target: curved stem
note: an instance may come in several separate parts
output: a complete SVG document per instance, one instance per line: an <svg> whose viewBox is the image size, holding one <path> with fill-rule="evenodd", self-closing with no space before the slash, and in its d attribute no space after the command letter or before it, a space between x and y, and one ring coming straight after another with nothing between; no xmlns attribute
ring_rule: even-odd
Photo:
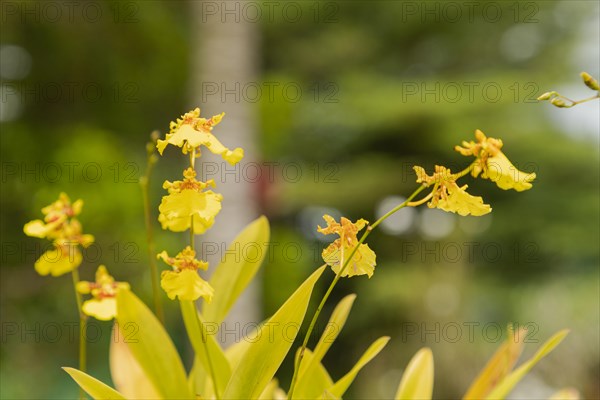
<svg viewBox="0 0 600 400"><path fill-rule="evenodd" d="M600 98L600 93L599 93L594 96L580 100L576 101L573 101L571 100L573 104L572 103L571 107L576 105L579 104L594 100L598 98Z"/></svg>
<svg viewBox="0 0 600 400"><path fill-rule="evenodd" d="M79 281L79 275L77 268L72 271L73 285L75 294L79 317L79 370L86 373L86 359L87 347L86 328L87 316L83 313L82 306L82 299L80 294L77 290L77 284ZM80 390L79 398L83 400L87 398L85 393L82 388Z"/></svg>
<svg viewBox="0 0 600 400"><path fill-rule="evenodd" d="M559 107L564 108L571 108L579 104L580 104L594 100L600 98L600 92L593 96L579 100L574 100L567 97L558 93L554 92L555 93L555 97L554 98L562 99L567 101L571 104L564 104L559 106Z"/></svg>
<svg viewBox="0 0 600 400"><path fill-rule="evenodd" d="M369 235L371 231L387 218L399 210L409 205L409 203L427 186L421 185L402 203L395 207L372 224L368 226L366 230L348 257L343 263L341 268L334 278L318 306L314 314L304 338L300 351L295 362L294 371L288 395L289 400L293 399L293 394L299 375L301 363L310 337L313 331L319 316L324 306L335 286L350 263L351 260L360 246L366 239Z"/></svg>
<svg viewBox="0 0 600 400"><path fill-rule="evenodd" d="M453 174L453 178L455 181L464 176L470 173L473 169L478 161L476 160L466 168L460 172L455 174Z"/></svg>
<svg viewBox="0 0 600 400"><path fill-rule="evenodd" d="M423 204L433 197L433 190L431 193L422 199L420 200L408 203L407 206L414 207L416 207L422 204Z"/></svg>

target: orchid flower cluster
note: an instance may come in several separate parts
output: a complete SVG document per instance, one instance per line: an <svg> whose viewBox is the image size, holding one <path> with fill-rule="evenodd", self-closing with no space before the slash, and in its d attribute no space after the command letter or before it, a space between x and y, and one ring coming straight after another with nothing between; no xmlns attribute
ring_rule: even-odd
<svg viewBox="0 0 600 400"><path fill-rule="evenodd" d="M24 232L29 236L40 238L47 238L53 242L53 248L45 252L35 263L35 270L41 275L51 275L56 277L75 270L82 262L82 254L79 246L86 248L94 242L94 236L87 234L83 234L81 224L76 217L82 212L83 200L77 200L73 204L65 193L61 193L56 201L42 209L44 220L34 220L24 225Z"/></svg>
<svg viewBox="0 0 600 400"><path fill-rule="evenodd" d="M204 147L234 166L244 157L243 148L226 148L211 131L221 122L224 113L206 119L197 107L170 124L170 130L162 140L154 137L149 153L149 169L141 187L147 191L150 166L155 162L154 148L161 156L168 145L178 147L189 160L189 166L183 169L183 180L164 182L162 186L166 191L158 209L158 221L163 229L178 232L189 231L189 243L174 257L163 251L151 255L150 266L154 289L158 288L157 274L151 265L157 258L170 267L161 273L160 285L170 300L179 300L183 320L195 355L193 368L187 373L162 321L159 295L155 289L155 314L132 292L128 283L115 281L103 264L98 267L95 282L80 281L77 272L82 260L80 248L93 243L93 236L84 234L77 218L84 204L80 199L72 203L64 192L57 201L42 209L45 219L28 222L24 228L26 235L53 240L53 247L36 262L35 269L40 274L58 276L72 271L82 328L88 315L106 321L116 319L115 329L133 322L139 328L137 340L126 343L111 343L110 357L124 362L110 362L116 390L85 373L85 334L80 335L80 369L64 368L83 390L95 399L155 398L202 399L242 398L280 399L285 398L340 399L363 367L386 346L390 338L385 336L376 340L342 378L334 381L322 363L324 356L344 325L356 296L346 296L336 307L329 321L336 327L335 333L325 331L314 349L309 349L308 344L322 309L340 278L366 275L370 278L375 272L376 254L365 242L370 233L384 220L402 208L423 205L462 215L482 216L493 210L481 197L468 194L468 185L457 182L466 175L493 181L500 189L522 191L531 189L536 175L518 170L502 151L503 142L476 130L475 141L464 141L454 149L462 155L475 158L464 170L455 173L437 164L431 176L420 166L414 166L418 187L408 198L373 223L361 218L354 222L342 216L339 222L329 215L322 216L327 224L316 228L321 234L339 236L321 252L324 264L310 275L277 311L244 339L225 350L208 331L206 322L221 323L236 300L255 275L263 260L221 261L208 282L198 274L209 267L195 249L195 238L212 227L222 207L222 195L212 191L217 186L213 180L204 182L197 179L196 159L201 156ZM544 344L533 359L513 370L523 342L507 340L469 389L465 398L504 398L531 367L552 350L568 333L562 330ZM292 325L300 326L305 318L314 286L328 266L335 274L313 315L301 346L296 352L293 377L287 392L280 388L275 375L291 348L298 331L292 334L283 328ZM411 361L398 388L395 399L431 398L433 380L433 360L430 349L422 349ZM265 247L269 237L269 225L264 216L247 226L234 241L238 249L251 242ZM153 249L151 225L147 223L149 248ZM202 301L201 311L196 306L195 301ZM83 303L81 295L92 295ZM419 199L415 199L423 192L429 193ZM148 193L144 191L146 207Z"/></svg>
<svg viewBox="0 0 600 400"><path fill-rule="evenodd" d="M184 155L189 154L190 166L183 171L184 180L171 182L165 181L162 187L170 193L163 197L159 209L159 221L163 228L175 232L190 231L190 244L173 258L164 251L157 256L172 267L172 271L164 271L161 276L161 285L171 300L177 297L181 300L194 301L201 297L210 302L213 296L213 288L197 274L198 269L207 270L208 263L198 260L194 248L194 235L204 234L214 223L215 218L221 209L222 196L206 188L215 187L214 179L204 182L196 180L195 159L201 157L201 146L218 155L232 165L236 164L244 157L243 149L237 148L232 151L224 146L212 133L213 128L222 120L224 113L206 119L200 117L200 109L196 108L170 124L170 131L164 140L159 140L156 147L161 155L168 144L180 147Z"/></svg>

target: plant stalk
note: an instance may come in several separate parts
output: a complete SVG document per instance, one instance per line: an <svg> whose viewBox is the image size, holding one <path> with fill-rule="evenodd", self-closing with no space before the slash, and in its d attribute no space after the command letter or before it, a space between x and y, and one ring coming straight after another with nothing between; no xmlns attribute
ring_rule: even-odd
<svg viewBox="0 0 600 400"><path fill-rule="evenodd" d="M72 271L73 285L75 294L79 317L79 371L86 372L87 343L86 330L87 316L83 313L82 306L82 299L80 294L77 290L77 285L79 281L79 273L77 268ZM79 398L82 400L86 400L87 398L84 390L80 387Z"/></svg>
<svg viewBox="0 0 600 400"><path fill-rule="evenodd" d="M140 179L140 183L142 188L143 204L145 220L148 257L152 286L155 313L164 326L164 314L160 297L160 288L158 278L158 270L156 262L156 255L150 207L149 194L149 180L152 167L149 161L145 176Z"/></svg>
<svg viewBox="0 0 600 400"><path fill-rule="evenodd" d="M301 364L308 341L313 331L319 316L324 306L335 286L348 266L351 260L358 249L364 242L369 235L371 231L377 227L382 222L394 213L407 206L420 192L426 188L426 185L421 185L402 203L395 207L371 225L369 225L357 244L353 249L348 258L343 262L342 267L336 275L327 290L316 310L303 341L299 354L296 360L292 380L288 394L288 399L292 400L295 386L299 377L299 373Z"/></svg>

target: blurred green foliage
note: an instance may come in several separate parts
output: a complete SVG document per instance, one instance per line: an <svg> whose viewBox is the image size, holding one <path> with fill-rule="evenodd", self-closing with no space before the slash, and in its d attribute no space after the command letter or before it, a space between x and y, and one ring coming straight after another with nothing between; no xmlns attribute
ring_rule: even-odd
<svg viewBox="0 0 600 400"><path fill-rule="evenodd" d="M458 397L496 346L476 328L473 340L467 340L464 322L493 323L503 327L510 321L536 326L538 340L563 327L572 328L571 335L527 382L539 391L567 385L577 386L586 398L599 396L598 244L599 240L598 133L561 120L574 110L560 110L532 100L541 93L562 86L587 94L577 75L583 69L598 77L597 47L598 4L594 2L478 2L471 21L466 3L454 3L463 11L460 19L444 13L444 2L353 1L349 2L295 2L305 16L294 22L279 12L255 22L260 33L261 86L271 83L302 88L298 102L279 90L258 100L260 152L252 158L281 165L299 165L302 174L297 180L279 170L261 206L272 222L274 241L298 244L305 252L297 257L275 251L264 269L264 313L268 316L321 261L317 258L324 243L309 231L307 207L328 207L350 218L375 219L375 205L388 195L407 195L416 186L411 168L415 162L431 171L435 163L461 167L470 162L451 149L462 140L471 140L475 128L505 141L505 152L518 168L538 173L531 192L501 192L492 182L472 181L471 192L482 196L494 209L489 227L476 234L458 224L446 236L429 238L417 225L399 236L376 231L369 241L379 256L375 277L345 281L336 296L356 291L355 312L325 362L335 378L344 373L371 339L384 334L394 337L388 348L361 376L349 397L389 397L404 367L419 346L433 346L436 364L435 398ZM105 263L118 280L129 280L138 295L149 300L141 197L137 180L143 172L146 140L153 129L167 130L168 122L190 108L191 56L203 39L192 35L203 16L193 15L188 2L95 2L105 15L93 24L81 15L54 22L21 12L44 2L3 2L2 45L21 45L31 56L32 68L23 80L2 79L3 103L19 101L20 116L0 124L2 168L2 270L2 398L65 398L75 387L58 367L76 364L76 345L63 337L55 343L21 335L22 328L75 322L75 310L69 278L54 279L36 276L32 264L43 251L39 241L24 236L21 227L63 191L86 202L81 218L85 231L96 235L99 255L87 254L81 277L90 279L97 263ZM91 346L92 375L107 378L106 355L110 326L99 323L102 338ZM181 167L168 157L160 160L151 187L154 206L159 204L162 180L176 175ZM456 343L430 333L422 337L423 327L435 330L436 323L462 325L464 334ZM478 250L468 257L465 242L502 249L496 257ZM157 244L170 250L178 248L176 237L157 232ZM165 302L174 336L182 329L174 306ZM493 22L481 13L486 6L499 8L502 16ZM598 103L577 106L598 119ZM462 257L445 256L441 249L462 248ZM54 84L63 90L56 98L48 94ZM284 388L292 369L289 362L282 378ZM16 86L22 99L4 95ZM101 94L92 102L88 89ZM17 324L16 336L5 330Z"/></svg>

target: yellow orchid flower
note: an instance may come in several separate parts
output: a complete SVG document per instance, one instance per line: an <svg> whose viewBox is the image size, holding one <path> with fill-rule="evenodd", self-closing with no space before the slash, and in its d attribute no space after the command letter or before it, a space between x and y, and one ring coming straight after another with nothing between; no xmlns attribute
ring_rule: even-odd
<svg viewBox="0 0 600 400"><path fill-rule="evenodd" d="M500 139L490 138L486 137L482 131L476 129L475 136L478 142L471 141L469 142L463 141L461 146L455 146L455 150L466 156L474 156L477 158L473 165L472 174L475 178L481 174L482 178L491 180L496 183L499 188L506 190L513 189L517 191L529 190L532 186L531 182L536 178L536 173L526 173L518 170L504 154L501 150L503 144Z"/></svg>
<svg viewBox="0 0 600 400"><path fill-rule="evenodd" d="M174 300L177 296L180 300L186 300L193 301L203 296L209 303L211 301L214 291L210 284L201 278L197 272L199 268L205 270L208 268L208 263L196 259L196 252L189 245L175 257L169 257L166 251L160 253L156 256L172 267L173 271L163 271L161 275L161 286L165 291L170 299Z"/></svg>
<svg viewBox="0 0 600 400"><path fill-rule="evenodd" d="M184 180L172 182L167 181L163 184L163 188L168 189L169 195L163 197L159 209L160 214L158 219L161 224L163 229L168 229L175 232L181 232L190 228L192 224L192 216L193 218L193 228L194 234L202 234L214 224L214 219L221 209L221 204L222 196L209 190L204 191L205 187L214 186L214 181L211 180L205 183L195 180L196 172L190 167L184 171Z"/></svg>
<svg viewBox="0 0 600 400"><path fill-rule="evenodd" d="M157 140L157 148L161 156L168 143L182 148L183 153L186 154L194 149L199 150L199 146L203 145L209 149L212 153L220 155L233 166L242 159L244 155L243 149L237 148L232 151L224 146L212 133L212 129L221 121L225 113L218 114L208 119L204 118L200 118L200 109L197 108L183 115L175 122L171 122L170 127L170 133L166 134L165 140Z"/></svg>
<svg viewBox="0 0 600 400"><path fill-rule="evenodd" d="M77 283L76 289L81 294L91 294L93 298L84 302L82 306L82 311L87 315L103 321L109 321L116 317L117 313L116 298L117 291L123 289L130 289L129 284L125 282L115 282L114 278L109 273L104 265L100 265L96 272L96 281L92 282L82 281Z"/></svg>
<svg viewBox="0 0 600 400"><path fill-rule="evenodd" d="M81 264L83 257L77 246L69 245L56 246L52 249L47 251L35 262L34 267L37 273L43 276L50 274L55 277L59 276L72 271L78 267Z"/></svg>
<svg viewBox="0 0 600 400"><path fill-rule="evenodd" d="M488 204L484 204L482 198L478 196L472 196L466 192L468 185L459 186L456 182L456 176L452 174L448 168L436 165L434 175L428 176L423 168L419 166L413 166L417 177L417 183L421 183L427 186L434 186L432 193L428 196L432 200L427 204L429 208L437 208L449 212L457 213L463 216L469 215L478 216L484 215L488 213L492 210Z"/></svg>
<svg viewBox="0 0 600 400"><path fill-rule="evenodd" d="M78 246L87 247L94 242L94 236L87 234L82 234L82 227L80 223L75 217L82 211L83 200L77 200L73 204L65 193L61 193L58 200L43 208L42 212L45 216L43 221L38 219L25 224L24 233L32 237L45 238L53 240L54 248L45 252L35 263L34 267L40 275L46 275L59 276L72 271L80 265L83 258Z"/></svg>
<svg viewBox="0 0 600 400"><path fill-rule="evenodd" d="M77 200L72 205L68 196L64 193L60 193L59 199L42 209L42 213L45 215L44 220L37 220L31 221L24 226L24 231L28 236L42 238L54 239L64 237L63 230L63 224L70 218L78 215L81 211L83 204L83 200Z"/></svg>
<svg viewBox="0 0 600 400"><path fill-rule="evenodd" d="M357 233L367 225L368 221L360 219L354 223L344 217L341 218L340 223L336 222L330 215L324 215L323 217L327 224L325 228L318 227L317 231L323 234L336 234L341 236L322 251L322 256L326 264L330 265L333 271L337 274L340 270L358 243ZM351 261L341 275L343 277L350 277L358 275L366 275L370 278L373 274L376 263L376 254L365 244L360 244Z"/></svg>

